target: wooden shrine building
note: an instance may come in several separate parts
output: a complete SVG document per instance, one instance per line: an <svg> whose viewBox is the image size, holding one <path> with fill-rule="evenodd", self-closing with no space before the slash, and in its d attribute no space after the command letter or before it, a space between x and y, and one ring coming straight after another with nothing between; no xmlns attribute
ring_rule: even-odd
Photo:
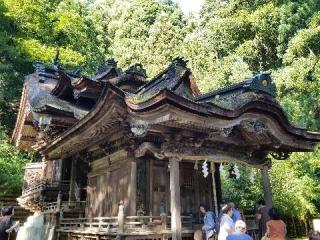
<svg viewBox="0 0 320 240"><path fill-rule="evenodd" d="M92 78L62 69L56 65L49 67L37 62L34 73L26 77L18 116L13 138L14 143L21 148L37 150L43 157L42 162L26 165L23 193L19 200L20 205L30 210L43 212L47 222L56 226L57 239L110 239L118 236L130 239L192 238L199 204L208 203L216 212L221 196L219 171L215 171L221 162L241 162L261 169L266 202L271 205L271 192L268 174L269 156L285 161L291 152L313 151L316 143L320 141L320 135L291 125L276 99L276 88L270 74L258 74L240 83L205 94L200 93L190 70L182 59L177 58L163 72L147 82L145 71L139 63L122 72L113 60L108 61ZM205 179L201 171L203 164L208 166L210 173Z"/></svg>

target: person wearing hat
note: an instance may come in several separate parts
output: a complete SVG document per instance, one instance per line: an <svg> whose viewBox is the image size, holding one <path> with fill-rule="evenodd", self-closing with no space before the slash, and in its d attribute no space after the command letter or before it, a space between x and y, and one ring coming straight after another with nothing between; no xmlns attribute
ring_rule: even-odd
<svg viewBox="0 0 320 240"><path fill-rule="evenodd" d="M247 234L246 233L246 225L244 221L240 220L237 220L235 224L235 232L232 233L227 236L226 240L253 240L252 237Z"/></svg>

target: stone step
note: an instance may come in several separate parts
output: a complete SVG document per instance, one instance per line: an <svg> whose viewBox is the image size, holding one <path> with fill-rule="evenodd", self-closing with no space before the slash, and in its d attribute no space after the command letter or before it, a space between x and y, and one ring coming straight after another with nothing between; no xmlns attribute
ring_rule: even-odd
<svg viewBox="0 0 320 240"><path fill-rule="evenodd" d="M18 203L16 199L17 197L18 199L19 195L9 194L5 195L0 195L0 208L6 205L10 205L14 207L15 209L15 214L13 218L16 221L25 222L26 218L31 215L33 215L33 213L25 209L18 205Z"/></svg>

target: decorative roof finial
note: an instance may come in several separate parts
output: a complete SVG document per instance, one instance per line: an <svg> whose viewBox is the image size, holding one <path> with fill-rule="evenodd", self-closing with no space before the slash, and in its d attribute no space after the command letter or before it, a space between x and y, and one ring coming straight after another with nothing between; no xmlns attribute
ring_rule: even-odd
<svg viewBox="0 0 320 240"><path fill-rule="evenodd" d="M109 59L105 62L107 63L104 63L98 66L98 67L95 74L98 75L108 71L109 69L113 68L117 68L117 62L112 58L113 59Z"/></svg>
<svg viewBox="0 0 320 240"><path fill-rule="evenodd" d="M274 82L271 77L271 73L269 72L261 72L263 73L258 73L251 78L245 81L243 86L244 88L262 92L266 93L274 97L276 96L276 86Z"/></svg>
<svg viewBox="0 0 320 240"><path fill-rule="evenodd" d="M127 74L135 74L141 76L145 78L147 78L146 71L143 67L143 65L141 63L137 63L133 65L128 68L125 72Z"/></svg>
<svg viewBox="0 0 320 240"><path fill-rule="evenodd" d="M107 66L113 67L117 67L117 62L112 58L110 59L108 59L106 63Z"/></svg>
<svg viewBox="0 0 320 240"><path fill-rule="evenodd" d="M180 66L186 68L187 66L187 62L189 61L182 59L184 58L178 57L176 57L172 62L172 64L170 65L175 66Z"/></svg>

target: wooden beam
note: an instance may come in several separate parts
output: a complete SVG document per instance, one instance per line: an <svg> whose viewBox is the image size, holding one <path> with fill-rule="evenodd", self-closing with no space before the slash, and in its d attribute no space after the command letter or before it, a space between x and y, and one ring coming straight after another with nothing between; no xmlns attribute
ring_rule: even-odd
<svg viewBox="0 0 320 240"><path fill-rule="evenodd" d="M36 137L34 136L21 136L20 141L33 142L31 143L36 142Z"/></svg>
<svg viewBox="0 0 320 240"><path fill-rule="evenodd" d="M180 174L179 163L179 159L175 157L171 157L170 159L169 157L170 165L170 184L171 202L170 207L171 205L171 222L172 240L181 240L182 238L182 234L181 215L181 211L180 190Z"/></svg>
<svg viewBox="0 0 320 240"><path fill-rule="evenodd" d="M272 204L272 192L270 180L269 175L269 171L268 173L269 168L268 165L264 165L261 170L262 177L262 181L264 196L265 201L268 208L271 208Z"/></svg>

